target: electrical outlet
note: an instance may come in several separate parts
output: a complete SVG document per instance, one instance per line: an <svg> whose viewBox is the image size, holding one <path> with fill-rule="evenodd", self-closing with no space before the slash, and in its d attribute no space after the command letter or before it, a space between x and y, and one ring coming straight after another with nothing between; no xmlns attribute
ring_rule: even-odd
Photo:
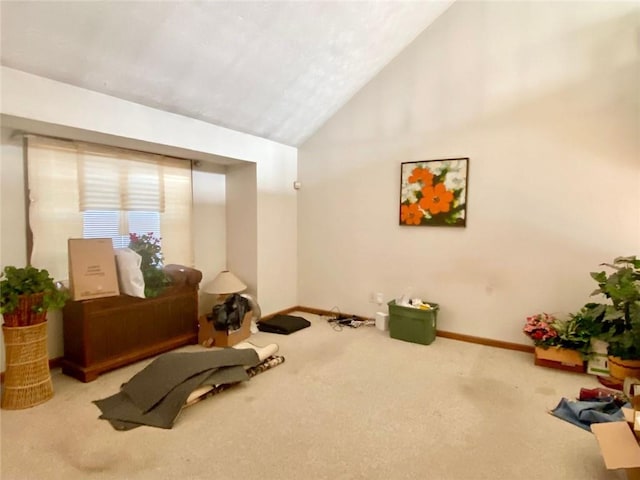
<svg viewBox="0 0 640 480"><path fill-rule="evenodd" d="M374 300L378 305L382 305L384 302L384 297L383 293L379 292L376 292L374 296Z"/></svg>

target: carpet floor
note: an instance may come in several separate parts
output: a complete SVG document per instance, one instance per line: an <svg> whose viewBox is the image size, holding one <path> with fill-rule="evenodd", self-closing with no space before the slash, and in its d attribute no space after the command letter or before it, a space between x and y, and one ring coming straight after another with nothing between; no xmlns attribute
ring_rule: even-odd
<svg viewBox="0 0 640 480"><path fill-rule="evenodd" d="M127 432L117 431L98 417L100 413L92 401L116 392L120 386L149 363L151 359L110 372L87 385L53 370L54 397L44 404L25 410L0 412L1 456L1 479L232 479L255 480L322 479L426 479L441 480L508 479L538 480L623 480L625 474L606 470L593 434L547 414L563 397L576 398L581 387L599 387L595 377L533 366L533 355L441 338L426 346L395 340L372 326L335 330L320 316L300 313L313 325L289 336L258 332L249 339L259 345L277 343L286 363L183 410L171 430L143 427ZM183 351L203 351L203 346L188 346Z"/></svg>

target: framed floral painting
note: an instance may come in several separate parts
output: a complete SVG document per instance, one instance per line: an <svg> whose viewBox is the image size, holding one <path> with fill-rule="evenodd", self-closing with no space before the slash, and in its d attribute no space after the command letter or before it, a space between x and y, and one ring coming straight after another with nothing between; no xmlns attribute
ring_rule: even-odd
<svg viewBox="0 0 640 480"><path fill-rule="evenodd" d="M454 226L465 227L467 214L467 186L469 158L455 158L449 159L420 161L414 162L402 162L401 168L400 217L399 224L405 226Z"/></svg>

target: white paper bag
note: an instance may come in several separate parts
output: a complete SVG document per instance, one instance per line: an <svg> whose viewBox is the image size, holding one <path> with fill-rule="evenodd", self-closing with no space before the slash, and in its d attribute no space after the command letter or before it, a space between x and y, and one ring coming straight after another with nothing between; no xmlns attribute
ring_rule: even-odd
<svg viewBox="0 0 640 480"><path fill-rule="evenodd" d="M120 291L121 293L132 296L141 298L145 298L144 289L145 285L143 275L141 269L141 256L137 253L129 248L120 248L115 250L116 261Z"/></svg>

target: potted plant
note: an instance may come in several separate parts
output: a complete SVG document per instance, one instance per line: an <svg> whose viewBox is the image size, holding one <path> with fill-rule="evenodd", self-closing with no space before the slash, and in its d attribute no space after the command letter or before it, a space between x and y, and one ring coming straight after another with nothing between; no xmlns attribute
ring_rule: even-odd
<svg viewBox="0 0 640 480"><path fill-rule="evenodd" d="M591 272L591 277L598 283L598 287L591 295L602 295L607 299L607 303L587 303L582 311L598 328L597 336L608 343L608 350L610 375L616 379L621 380L628 376L640 377L640 260L634 256L614 258L613 263L604 263L600 265L608 267L610 271Z"/></svg>
<svg viewBox="0 0 640 480"><path fill-rule="evenodd" d="M569 319L561 320L550 314L542 313L527 317L523 332L533 340L535 347L535 364L538 365L558 368L580 372L584 369L584 357L588 349L590 338L581 327L584 318L577 315L570 315Z"/></svg>
<svg viewBox="0 0 640 480"><path fill-rule="evenodd" d="M30 266L19 268L12 266L6 266L0 277L0 312L3 316L5 326L12 327L35 325L46 321L46 314L49 309L62 308L68 296L66 292L57 288L54 280L46 269L40 269Z"/></svg>
<svg viewBox="0 0 640 480"><path fill-rule="evenodd" d="M145 286L144 289L145 297L150 298L158 296L170 283L169 278L163 269L163 264L164 260L161 249L160 239L154 236L152 231L141 236L131 232L130 239L129 248L141 256L141 263L140 268L142 272Z"/></svg>
<svg viewBox="0 0 640 480"><path fill-rule="evenodd" d="M590 354L591 344L591 340L594 335L594 328L593 323L589 317L580 312L573 314L569 314L568 319L558 319L552 324L557 333L557 345L561 348L578 352L583 360L588 358Z"/></svg>
<svg viewBox="0 0 640 480"><path fill-rule="evenodd" d="M49 371L47 347L47 331L46 314L49 309L62 308L67 298L67 293L57 288L53 279L46 270L29 266L22 268L7 266L0 276L0 312L3 316L4 322L2 326L5 350L6 366L1 402L0 406L4 409L19 409L31 407L46 401L53 396L53 388Z"/></svg>

